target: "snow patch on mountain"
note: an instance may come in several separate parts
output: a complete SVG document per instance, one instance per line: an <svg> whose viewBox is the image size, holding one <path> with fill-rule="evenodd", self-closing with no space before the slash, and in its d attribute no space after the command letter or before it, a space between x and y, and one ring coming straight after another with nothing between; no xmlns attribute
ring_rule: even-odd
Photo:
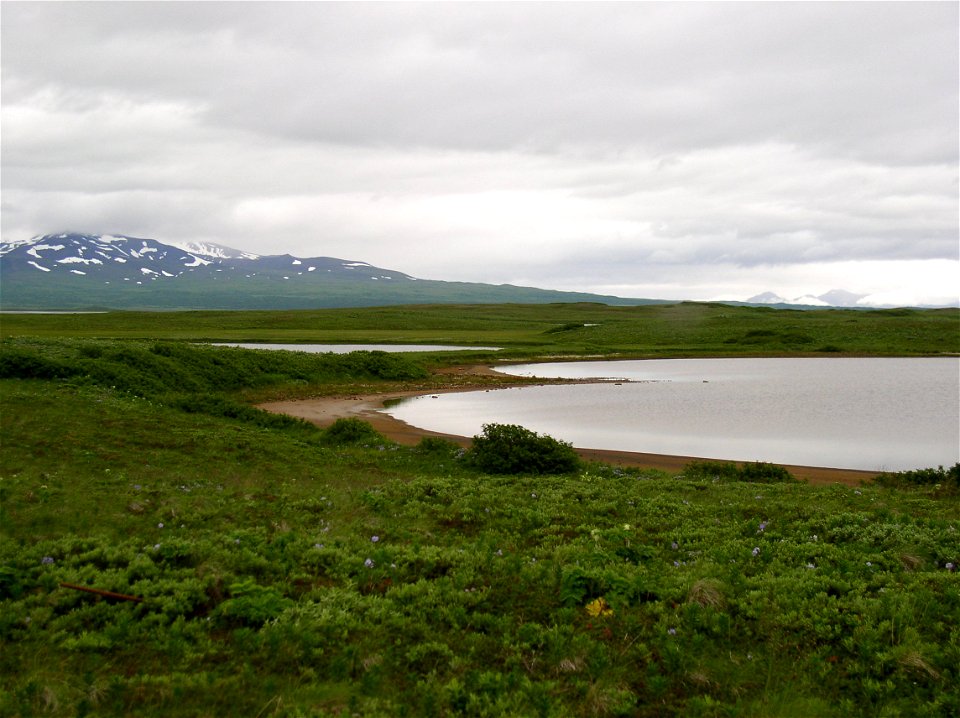
<svg viewBox="0 0 960 718"><path fill-rule="evenodd" d="M191 254L206 257L220 259L248 259L252 260L259 259L260 255L255 254L232 249L218 244L202 242L171 242L170 246L175 247Z"/></svg>
<svg viewBox="0 0 960 718"><path fill-rule="evenodd" d="M28 254L38 259L42 259L40 252L49 251L59 251L64 249L65 245L58 245L36 244L27 251Z"/></svg>
<svg viewBox="0 0 960 718"><path fill-rule="evenodd" d="M78 263L87 264L103 264L102 260L94 258L89 259L81 257L65 257L57 260L57 263L64 264Z"/></svg>

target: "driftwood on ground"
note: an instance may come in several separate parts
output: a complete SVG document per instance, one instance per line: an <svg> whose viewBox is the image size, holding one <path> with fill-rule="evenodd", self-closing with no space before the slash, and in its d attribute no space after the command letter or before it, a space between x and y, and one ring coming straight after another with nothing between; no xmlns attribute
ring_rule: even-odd
<svg viewBox="0 0 960 718"><path fill-rule="evenodd" d="M136 602L142 602L143 598L135 596L108 591L91 587L78 585L69 583L61 582L59 585L64 588L67 588L79 591L91 593L103 597L118 600L122 600Z"/></svg>

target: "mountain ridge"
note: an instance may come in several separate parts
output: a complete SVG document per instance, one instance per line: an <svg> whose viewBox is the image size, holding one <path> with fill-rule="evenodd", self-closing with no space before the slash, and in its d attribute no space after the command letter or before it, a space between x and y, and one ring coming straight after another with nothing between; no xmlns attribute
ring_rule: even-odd
<svg viewBox="0 0 960 718"><path fill-rule="evenodd" d="M200 242L174 243L119 234L90 234L63 232L36 236L28 240L0 243L0 305L5 310L132 309L285 309L443 303L543 303L584 301L620 305L668 303L662 300L636 299L516 286L420 279L400 271L378 267L366 262L328 257L298 257L291 255L258 255L217 244Z"/></svg>

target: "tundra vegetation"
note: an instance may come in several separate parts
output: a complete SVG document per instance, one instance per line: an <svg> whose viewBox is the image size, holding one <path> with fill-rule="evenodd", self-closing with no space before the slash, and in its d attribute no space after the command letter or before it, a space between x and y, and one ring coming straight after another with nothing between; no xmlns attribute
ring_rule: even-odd
<svg viewBox="0 0 960 718"><path fill-rule="evenodd" d="M567 456L563 442L515 427L488 426L469 451L435 437L410 448L393 444L364 422L347 418L323 430L303 421L264 413L252 406L257 399L449 386L497 379L464 377L455 366L496 356L484 353L307 355L197 346L185 340L415 341L504 346L508 358L559 355L638 356L789 353L801 334L800 355L830 346L860 354L942 354L960 350L957 312L787 312L700 305L628 309L565 305L549 307L404 308L370 311L147 315L3 316L0 352L0 715L509 716L949 716L960 714L960 535L960 467L921 467L858 486L807 486L780 467L698 461L677 475L590 463L541 463ZM484 465L482 453L506 440L523 446L510 467Z"/></svg>

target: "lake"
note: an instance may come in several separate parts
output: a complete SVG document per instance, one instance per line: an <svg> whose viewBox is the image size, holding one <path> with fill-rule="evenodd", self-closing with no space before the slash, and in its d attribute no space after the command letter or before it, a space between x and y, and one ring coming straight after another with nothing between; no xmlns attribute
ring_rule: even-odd
<svg viewBox="0 0 960 718"><path fill-rule="evenodd" d="M410 352L456 351L478 350L487 351L498 351L499 347L454 346L450 345L418 345L396 344L287 344L265 343L211 343L212 346L232 347L236 348L296 351L312 353L333 353L342 354L357 351L380 351L393 353Z"/></svg>
<svg viewBox="0 0 960 718"><path fill-rule="evenodd" d="M481 433L483 423L515 423L581 447L747 461L869 470L904 470L956 463L960 458L960 358L766 358L698 359L552 363L511 366L497 370L517 376L561 377L588 380L607 378L620 381L574 385L553 385L419 397L392 406L386 412L410 424L428 430L470 436Z"/></svg>

